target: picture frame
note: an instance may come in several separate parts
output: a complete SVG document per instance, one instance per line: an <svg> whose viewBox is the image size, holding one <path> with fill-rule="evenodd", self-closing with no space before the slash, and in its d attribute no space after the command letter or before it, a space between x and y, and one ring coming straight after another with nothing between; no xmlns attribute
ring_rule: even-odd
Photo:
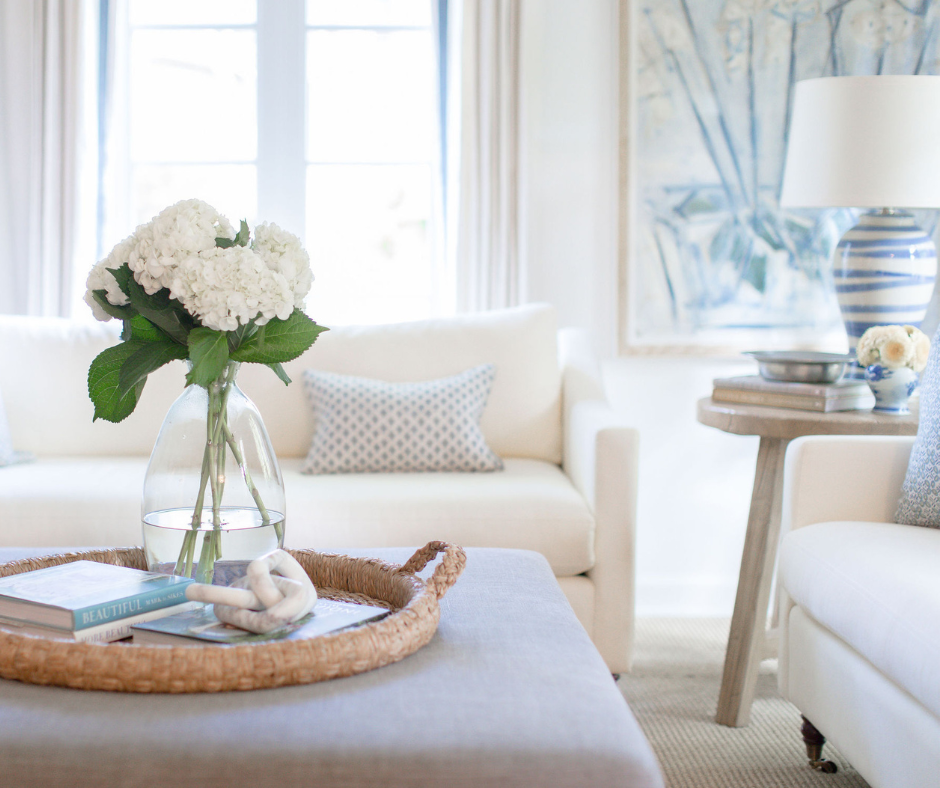
<svg viewBox="0 0 940 788"><path fill-rule="evenodd" d="M733 353L748 349L811 349L843 351L847 344L832 284L831 258L841 234L855 223L859 210L781 209L778 203L794 88L799 79L847 74L936 74L940 68L940 3L923 0L916 5L880 0L620 0L619 247L619 344L621 353ZM937 229L936 211L917 212L918 222L931 233Z"/></svg>

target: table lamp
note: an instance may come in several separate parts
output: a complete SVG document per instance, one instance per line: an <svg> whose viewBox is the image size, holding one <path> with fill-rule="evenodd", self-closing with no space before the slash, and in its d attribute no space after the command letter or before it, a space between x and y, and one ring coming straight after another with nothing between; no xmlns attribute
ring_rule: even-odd
<svg viewBox="0 0 940 788"><path fill-rule="evenodd" d="M809 79L796 84L780 206L829 208L838 207L871 208L841 239L834 253L833 270L836 293L851 348L853 352L862 333L872 325L905 324L920 327L933 292L938 257L931 237L918 227L907 209L940 207L940 76L852 76Z"/></svg>

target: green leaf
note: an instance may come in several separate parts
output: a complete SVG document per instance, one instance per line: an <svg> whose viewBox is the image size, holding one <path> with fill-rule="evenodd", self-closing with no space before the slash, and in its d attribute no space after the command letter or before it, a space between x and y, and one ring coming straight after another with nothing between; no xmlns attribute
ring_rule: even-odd
<svg viewBox="0 0 940 788"><path fill-rule="evenodd" d="M126 320L127 320L137 313L131 305L114 305L109 302L107 298L107 291L103 289L93 291L92 295L97 304L111 317Z"/></svg>
<svg viewBox="0 0 940 788"><path fill-rule="evenodd" d="M229 360L228 340L225 333L202 327L193 329L189 334L189 357L193 364L191 371L187 375L186 380L188 384L196 384L206 388L221 374Z"/></svg>
<svg viewBox="0 0 940 788"><path fill-rule="evenodd" d="M122 365L119 372L117 395L122 396L131 391L139 384L143 384L148 375L171 361L187 358L187 348L176 343L161 334L159 341L140 341L138 348Z"/></svg>
<svg viewBox="0 0 940 788"><path fill-rule="evenodd" d="M215 239L216 247L219 248L232 248L235 244L235 240L223 237L218 237Z"/></svg>
<svg viewBox="0 0 940 788"><path fill-rule="evenodd" d="M244 325L240 324L235 330L228 332L229 350L231 354L237 349L256 331L257 327L253 320Z"/></svg>
<svg viewBox="0 0 940 788"><path fill-rule="evenodd" d="M240 347L231 354L231 359L242 362L269 364L284 363L298 357L312 345L320 334L329 329L318 325L297 308L287 320L273 319L259 328L256 333L242 343Z"/></svg>
<svg viewBox="0 0 940 788"><path fill-rule="evenodd" d="M245 248L248 244L250 239L250 231L247 222L243 219L240 223L240 228L236 236L234 243Z"/></svg>
<svg viewBox="0 0 940 788"><path fill-rule="evenodd" d="M124 329L121 335L122 340L135 339L148 342L162 342L168 339L165 333L161 331L151 322L142 316L138 314L129 319L124 321Z"/></svg>
<svg viewBox="0 0 940 788"><path fill-rule="evenodd" d="M196 323L179 301L170 298L168 289L163 288L152 294L147 294L143 287L136 282L128 265L124 264L121 268L114 271L114 276L122 290L128 297L135 310L154 324L168 336L178 343L186 345L189 332Z"/></svg>
<svg viewBox="0 0 940 788"><path fill-rule="evenodd" d="M89 395L95 407L93 421L101 418L114 423L120 422L133 412L147 379L142 379L128 391L120 394L119 387L120 371L126 361L146 343L134 340L130 340L104 350L93 360L88 372L88 387Z"/></svg>
<svg viewBox="0 0 940 788"><path fill-rule="evenodd" d="M289 377L284 369L280 363L266 365L271 368L275 373L281 381L282 380L287 386L292 382L290 377Z"/></svg>

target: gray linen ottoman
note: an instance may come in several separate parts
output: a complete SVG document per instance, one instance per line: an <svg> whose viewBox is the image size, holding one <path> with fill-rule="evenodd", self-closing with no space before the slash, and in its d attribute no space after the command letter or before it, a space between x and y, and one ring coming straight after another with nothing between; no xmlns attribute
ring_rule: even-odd
<svg viewBox="0 0 940 788"><path fill-rule="evenodd" d="M466 570L442 601L442 617L437 634L428 646L397 664L346 679L280 689L200 695L147 695L79 691L0 680L0 786L156 786L241 787L480 786L660 788L663 784L654 755L593 644L576 619L542 555L526 551L469 548ZM403 563L413 551L397 549L349 552ZM60 551L3 549L0 561Z"/></svg>

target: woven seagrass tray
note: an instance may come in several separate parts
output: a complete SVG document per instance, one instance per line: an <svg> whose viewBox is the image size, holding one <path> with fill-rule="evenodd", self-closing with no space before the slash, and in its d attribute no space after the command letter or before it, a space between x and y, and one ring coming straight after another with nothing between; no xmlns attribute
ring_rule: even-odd
<svg viewBox="0 0 940 788"><path fill-rule="evenodd" d="M442 542L431 542L400 566L373 559L360 559L305 550L289 550L309 574L320 596L383 606L393 611L388 617L359 627L310 639L230 646L216 645L194 646L136 645L129 641L98 644L20 634L0 624L0 677L32 683L82 689L126 692L187 693L258 689L310 683L353 675L399 661L427 644L435 633L440 617L439 601L456 580L467 562L462 548ZM144 555L140 547L71 553L0 564L0 577L83 559L145 569ZM441 562L426 582L415 575L441 552Z"/></svg>

